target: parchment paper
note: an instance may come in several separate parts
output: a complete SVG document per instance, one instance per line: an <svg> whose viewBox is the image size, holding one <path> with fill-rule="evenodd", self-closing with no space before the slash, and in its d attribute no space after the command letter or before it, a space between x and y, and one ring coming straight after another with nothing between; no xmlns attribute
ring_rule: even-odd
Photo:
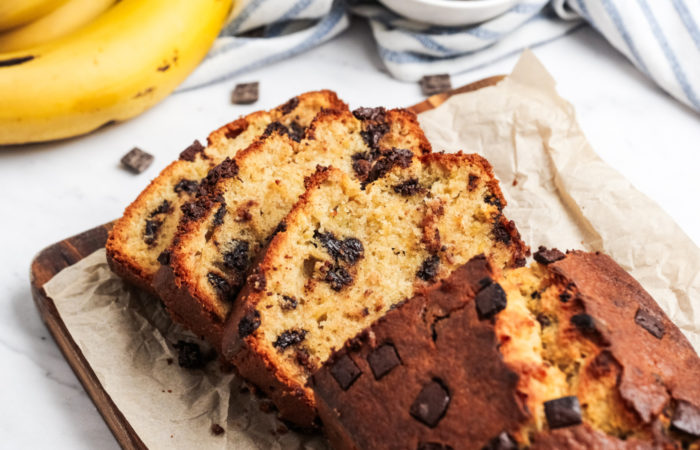
<svg viewBox="0 0 700 450"><path fill-rule="evenodd" d="M700 346L700 250L662 210L604 162L591 149L576 122L573 108L556 94L553 79L530 52L525 52L511 75L495 86L452 97L438 108L421 114L419 120L435 150L477 152L491 161L508 202L505 213L516 222L524 240L536 249L539 244L564 249L600 250L609 254L640 281L698 350ZM106 266L104 249L59 273L44 286L72 335L107 392L146 445L151 448L245 449L252 448L326 448L321 436L305 436L286 429L271 413L264 413L266 403L241 390L242 382L230 373L222 373L216 360L203 369L189 370L177 366L177 340L196 340L171 322L157 301L125 286ZM211 424L222 425L227 431L218 437L211 432Z"/></svg>

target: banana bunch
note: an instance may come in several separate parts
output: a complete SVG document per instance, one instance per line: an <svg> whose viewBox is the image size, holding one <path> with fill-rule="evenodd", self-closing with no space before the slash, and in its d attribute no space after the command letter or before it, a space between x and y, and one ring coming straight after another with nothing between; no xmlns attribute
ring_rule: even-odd
<svg viewBox="0 0 700 450"><path fill-rule="evenodd" d="M0 30L13 28L0 34L0 145L28 143L72 137L92 131L106 124L128 119L141 113L169 95L203 59L231 11L232 0L20 0L14 1L0 0ZM21 5L35 4L31 15Z"/></svg>

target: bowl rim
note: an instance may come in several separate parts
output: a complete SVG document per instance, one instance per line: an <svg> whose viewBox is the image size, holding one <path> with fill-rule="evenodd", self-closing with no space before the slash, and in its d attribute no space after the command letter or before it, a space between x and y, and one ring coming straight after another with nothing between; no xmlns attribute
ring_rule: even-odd
<svg viewBox="0 0 700 450"><path fill-rule="evenodd" d="M425 6L433 6L453 10L464 10L477 9L496 5L500 5L510 3L514 4L520 2L520 0L401 0L402 3L406 3L421 4Z"/></svg>

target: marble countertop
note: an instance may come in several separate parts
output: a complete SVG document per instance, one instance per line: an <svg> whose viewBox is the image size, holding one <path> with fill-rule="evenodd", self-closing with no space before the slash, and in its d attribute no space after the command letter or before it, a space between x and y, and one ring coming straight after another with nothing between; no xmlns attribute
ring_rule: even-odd
<svg viewBox="0 0 700 450"><path fill-rule="evenodd" d="M365 105L407 106L423 100L418 85L394 80L383 69L367 26L356 22L350 30L335 40L298 57L247 74L239 78L191 92L174 95L140 117L81 138L61 142L0 150L0 197L2 224L0 243L0 284L6 293L0 303L0 434L5 448L118 448L118 445L45 328L31 298L28 275L31 259L41 249L60 240L116 218L145 185L193 139L205 139L210 130L252 110L271 107L298 93L323 87L334 90L353 107ZM559 93L575 106L581 126L597 153L667 211L696 244L700 244L700 175L700 116L661 92L591 29L585 27L533 50L557 80ZM136 176L118 167L120 157L135 145L155 155L155 163L144 173ZM230 105L228 96L235 82L260 80L262 94L257 104L247 107ZM487 66L453 78L454 87L494 74L509 73L517 58L516 54ZM591 180L591 189L596 189L596 180Z"/></svg>

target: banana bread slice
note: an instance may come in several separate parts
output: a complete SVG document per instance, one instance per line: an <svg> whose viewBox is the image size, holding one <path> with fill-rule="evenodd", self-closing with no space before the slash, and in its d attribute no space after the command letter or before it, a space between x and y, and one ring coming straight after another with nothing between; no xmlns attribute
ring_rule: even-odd
<svg viewBox="0 0 700 450"><path fill-rule="evenodd" d="M523 265L527 251L513 223L503 218L502 209L506 203L487 161L479 156L460 154L425 154L419 163L407 168L396 167L364 190L337 169L317 171L307 191L286 219L286 230L276 235L234 306L224 337L223 355L235 364L241 374L267 393L277 405L282 417L303 426L310 426L316 414L312 393L305 385L308 376L326 360L333 350L421 288L442 278L477 254L490 254L499 268Z"/></svg>
<svg viewBox="0 0 700 450"><path fill-rule="evenodd" d="M492 270L484 256L476 257L441 283L423 291L351 339L310 378L321 416L334 449L393 448L399 449L594 448L700 448L700 360L688 342L641 286L607 255L579 252L564 253L540 248L531 267L502 272Z"/></svg>
<svg viewBox="0 0 700 450"><path fill-rule="evenodd" d="M125 280L154 294L151 280L160 266L158 257L170 245L181 216L180 206L195 197L201 180L215 166L228 157L234 156L238 151L247 147L270 127L285 128L293 138L299 138L319 111L323 109L343 109L347 106L330 90L306 93L294 98L272 110L256 112L230 123L211 133L208 138L208 146L204 147L197 141L182 152L178 160L174 161L161 172L125 211L123 217L116 222L109 236L106 246L110 267Z"/></svg>
<svg viewBox="0 0 700 450"><path fill-rule="evenodd" d="M256 256L278 228L283 219L304 191L304 178L313 174L318 165L332 165L352 174L355 185L366 184L377 178L394 165L410 166L418 155L429 152L430 147L413 114L407 111L361 108L352 113L347 110L326 110L320 113L308 129L304 138L298 143L282 130L272 130L269 135L213 169L201 186L207 194L183 207L184 216L169 254L169 264L162 267L155 278L155 285L168 310L175 319L219 348L225 320Z"/></svg>

